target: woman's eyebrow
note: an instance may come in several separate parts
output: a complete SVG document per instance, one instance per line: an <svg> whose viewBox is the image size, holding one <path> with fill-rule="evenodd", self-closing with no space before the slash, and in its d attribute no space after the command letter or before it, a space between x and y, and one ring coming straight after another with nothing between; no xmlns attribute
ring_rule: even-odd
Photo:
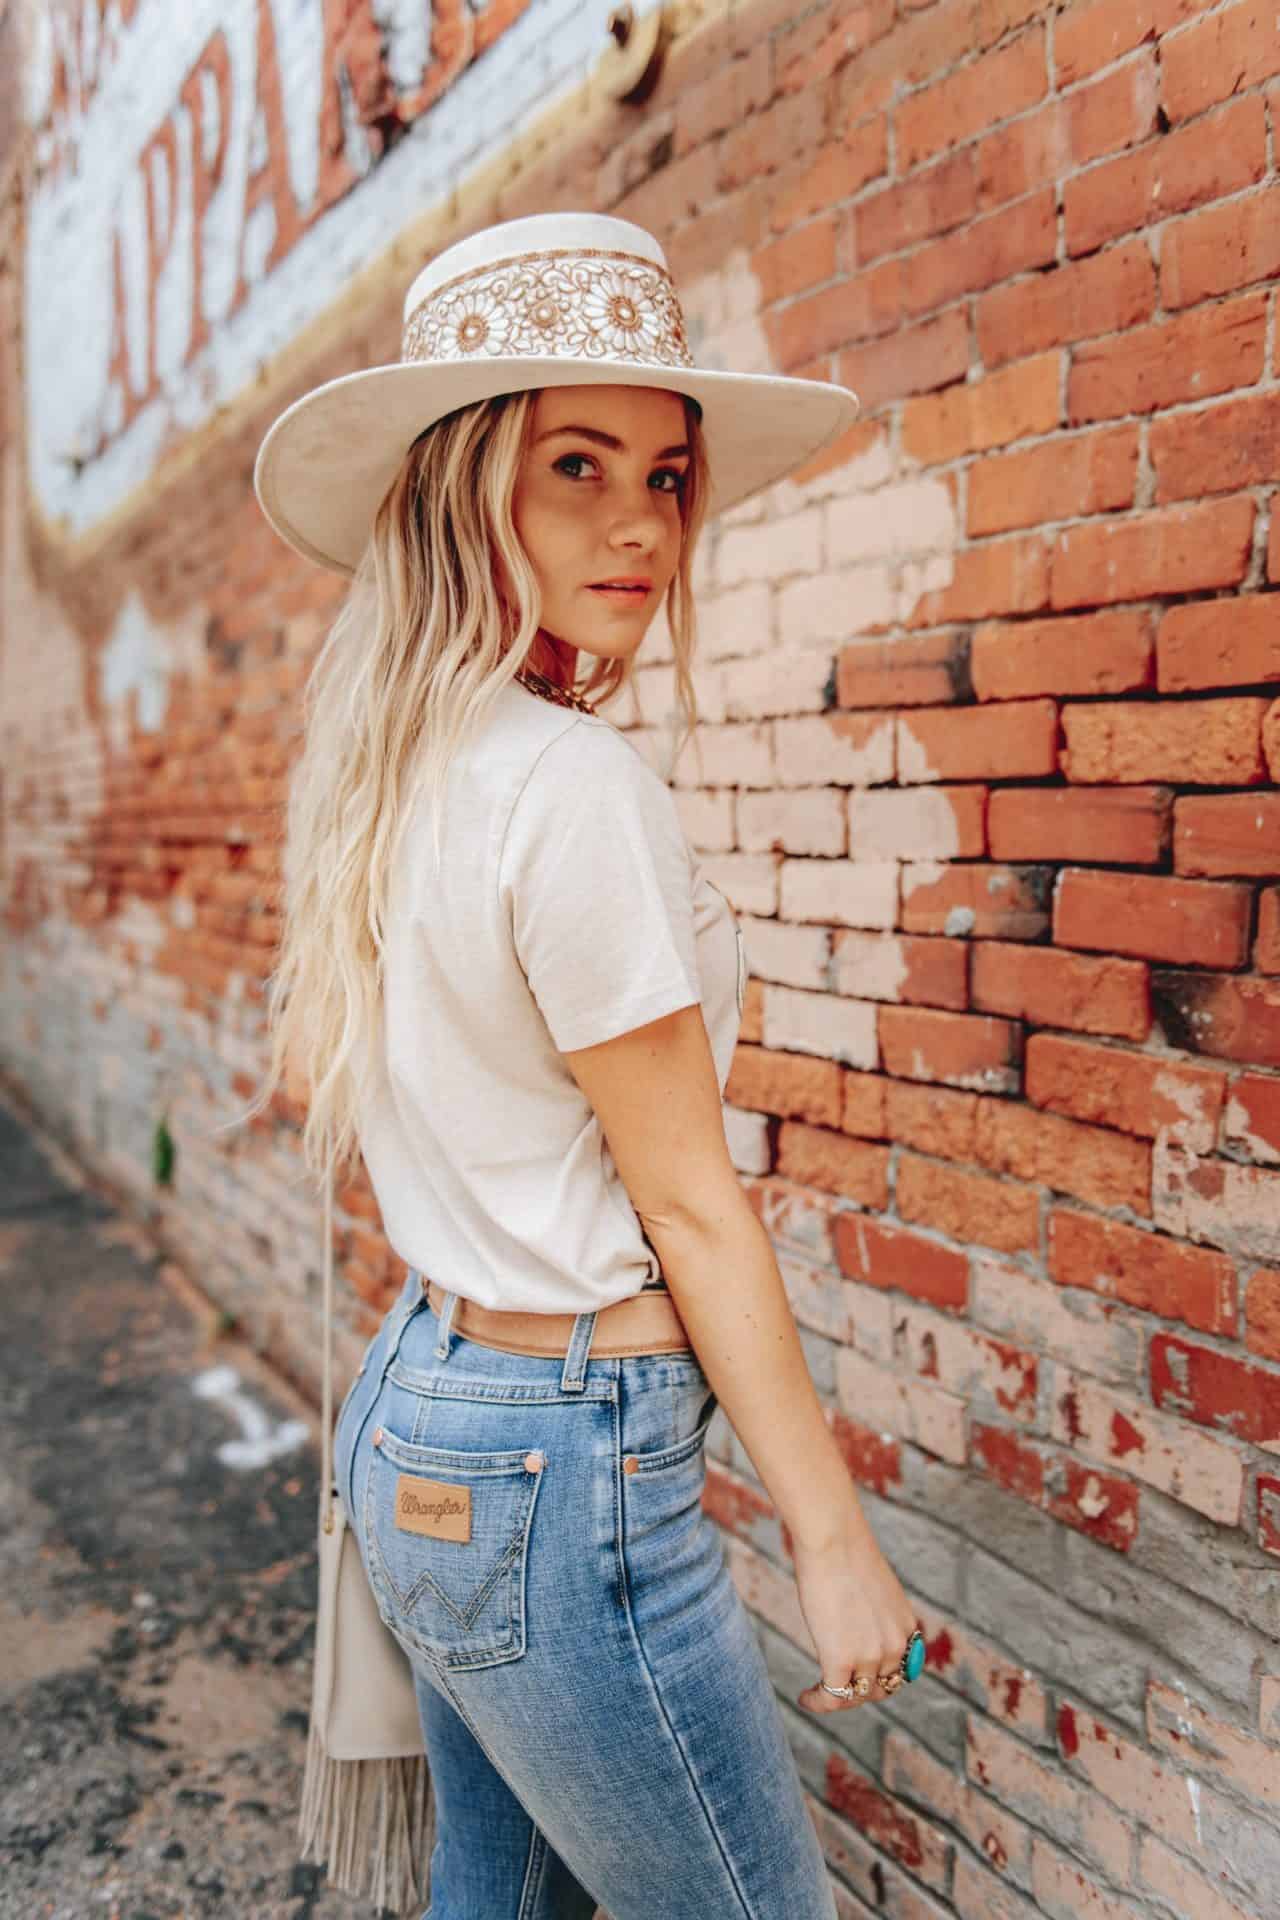
<svg viewBox="0 0 1280 1920"><path fill-rule="evenodd" d="M601 430L583 426L566 425L550 429L539 436L535 444L539 444L546 439L558 434L572 434L595 441L604 446L617 450L626 451L625 443L615 436ZM690 451L688 444L677 444L661 449L653 456L659 459L688 455Z"/></svg>

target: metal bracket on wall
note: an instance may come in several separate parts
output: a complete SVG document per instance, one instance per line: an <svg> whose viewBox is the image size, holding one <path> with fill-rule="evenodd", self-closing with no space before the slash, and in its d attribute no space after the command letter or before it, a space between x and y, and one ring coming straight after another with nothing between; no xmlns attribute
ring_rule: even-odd
<svg viewBox="0 0 1280 1920"><path fill-rule="evenodd" d="M599 81L608 95L619 102L638 105L646 100L657 83L674 30L668 6L654 7L637 21L631 5L625 1L612 9L607 22L608 40L598 68Z"/></svg>

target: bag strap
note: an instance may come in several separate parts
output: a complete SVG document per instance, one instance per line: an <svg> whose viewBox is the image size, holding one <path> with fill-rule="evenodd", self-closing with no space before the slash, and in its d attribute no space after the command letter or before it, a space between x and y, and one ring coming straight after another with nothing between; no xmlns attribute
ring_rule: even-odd
<svg viewBox="0 0 1280 1920"><path fill-rule="evenodd" d="M334 1283L333 1277L332 1230L333 1175L333 1140L330 1132L324 1191L323 1302L324 1335L322 1375L322 1405L320 1526L325 1533L332 1532L334 1524L333 1501L333 1444L332 1421Z"/></svg>

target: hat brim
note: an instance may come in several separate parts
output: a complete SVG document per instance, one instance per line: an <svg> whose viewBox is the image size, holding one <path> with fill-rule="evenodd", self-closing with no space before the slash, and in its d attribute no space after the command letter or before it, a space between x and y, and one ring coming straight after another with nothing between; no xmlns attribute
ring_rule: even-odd
<svg viewBox="0 0 1280 1920"><path fill-rule="evenodd" d="M703 369L630 366L560 357L492 357L470 364L405 361L335 378L300 398L278 418L260 443L253 480L262 511L279 535L302 556L342 574L352 575L363 553L379 506L413 440L445 413L497 393L538 387L592 383L657 387L689 395L701 404L711 472L709 518L738 504L803 464L848 429L860 412L858 396L849 389L817 380Z"/></svg>

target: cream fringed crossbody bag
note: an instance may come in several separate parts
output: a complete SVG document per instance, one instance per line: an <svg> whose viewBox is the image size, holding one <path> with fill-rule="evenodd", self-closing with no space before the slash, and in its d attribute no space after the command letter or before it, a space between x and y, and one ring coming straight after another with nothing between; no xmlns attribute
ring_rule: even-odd
<svg viewBox="0 0 1280 1920"><path fill-rule="evenodd" d="M428 1896L430 1859L435 1837L435 1805L411 1669L402 1648L380 1618L334 1477L332 1422L333 1324L332 1218L333 1166L331 1142L324 1198L324 1337L322 1403L322 1462L318 1541L318 1590L311 1713L298 1827L302 1860L325 1865L329 1884L396 1912L418 1914Z"/></svg>

